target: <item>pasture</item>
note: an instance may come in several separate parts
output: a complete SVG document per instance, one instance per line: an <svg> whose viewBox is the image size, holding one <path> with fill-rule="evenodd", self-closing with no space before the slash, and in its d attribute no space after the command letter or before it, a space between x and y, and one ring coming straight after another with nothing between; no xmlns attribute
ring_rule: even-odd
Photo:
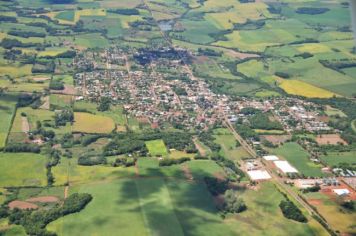
<svg viewBox="0 0 356 236"><path fill-rule="evenodd" d="M302 174L308 177L321 177L325 175L320 171L322 166L315 164L309 160L309 154L299 145L297 143L289 142L290 143L285 143L281 146L275 149L271 149L271 152L276 155L280 156L284 158Z"/></svg>
<svg viewBox="0 0 356 236"><path fill-rule="evenodd" d="M31 186L44 186L47 184L46 177L46 170L45 166L47 162L47 158L43 155L30 153L0 153L0 187L8 187Z"/></svg>
<svg viewBox="0 0 356 236"><path fill-rule="evenodd" d="M164 143L163 140L159 139L160 140L156 140L146 141L145 143L148 150L150 154L150 155L155 156L167 156L168 154L167 148Z"/></svg>
<svg viewBox="0 0 356 236"><path fill-rule="evenodd" d="M81 112L74 112L74 117L73 132L86 133L109 133L114 130L115 126L114 122L111 118L100 115L94 115L89 113Z"/></svg>

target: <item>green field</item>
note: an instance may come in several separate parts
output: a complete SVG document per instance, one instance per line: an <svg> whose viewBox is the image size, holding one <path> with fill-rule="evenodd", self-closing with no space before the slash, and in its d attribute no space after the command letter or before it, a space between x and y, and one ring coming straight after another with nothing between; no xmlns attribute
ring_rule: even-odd
<svg viewBox="0 0 356 236"><path fill-rule="evenodd" d="M315 164L309 160L309 154L300 146L296 143L290 142L291 143L286 143L279 147L279 148L271 150L272 152L273 153L284 158L302 174L306 176L315 177L320 177L325 175L321 172L321 166L316 164Z"/></svg>
<svg viewBox="0 0 356 236"><path fill-rule="evenodd" d="M109 133L114 130L115 126L114 122L111 118L99 115L94 115L89 113L81 112L74 112L74 117L73 132L92 133Z"/></svg>
<svg viewBox="0 0 356 236"><path fill-rule="evenodd" d="M152 156L167 156L168 154L167 148L164 143L163 140L159 139L159 140L146 141L145 143L147 148L149 152Z"/></svg>
<svg viewBox="0 0 356 236"><path fill-rule="evenodd" d="M0 126L0 148L4 147L6 143L5 143L12 124L12 120L14 116L17 99L17 97L16 96L6 95L0 95L0 115L1 119Z"/></svg>
<svg viewBox="0 0 356 236"><path fill-rule="evenodd" d="M31 186L44 186L47 184L46 177L46 170L45 166L47 162L47 160L45 156L39 154L21 153L0 153L0 187L8 187Z"/></svg>
<svg viewBox="0 0 356 236"><path fill-rule="evenodd" d="M321 156L321 159L326 162L327 165L331 166L335 166L340 164L341 163L348 163L354 165L356 165L356 151L353 151L349 152L340 152L342 153L334 152L328 153L328 155Z"/></svg>

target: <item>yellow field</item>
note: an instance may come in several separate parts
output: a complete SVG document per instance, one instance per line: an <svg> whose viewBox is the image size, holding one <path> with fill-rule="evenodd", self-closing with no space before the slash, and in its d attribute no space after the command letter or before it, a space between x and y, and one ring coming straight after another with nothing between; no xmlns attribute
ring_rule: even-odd
<svg viewBox="0 0 356 236"><path fill-rule="evenodd" d="M253 20L257 20L263 18L262 15L269 17L270 15L267 9L267 5L263 3L252 3L248 4L246 3L242 4L237 1L233 1L229 0L230 1L209 1L204 3L204 6L209 9L214 8L220 7L225 7L229 5L233 6L232 10L226 12L210 13L206 14L206 19L214 23L218 28L223 29L228 29L233 28L233 23L245 23L248 19ZM218 3L224 4L222 6Z"/></svg>
<svg viewBox="0 0 356 236"><path fill-rule="evenodd" d="M313 98L311 97L320 98L329 98L335 96L339 96L336 94L331 92L304 82L297 80L283 80L279 85L283 90L289 94L303 96Z"/></svg>
<svg viewBox="0 0 356 236"><path fill-rule="evenodd" d="M0 70L0 75L8 75L12 77L19 77L24 76L30 74L31 74L32 65L26 64L27 65L19 66L1 65L0 64L1 69Z"/></svg>
<svg viewBox="0 0 356 236"><path fill-rule="evenodd" d="M48 48L48 50L39 52L38 55L39 57L50 56L57 56L57 55L66 51L66 48L61 48L57 47L59 48Z"/></svg>
<svg viewBox="0 0 356 236"><path fill-rule="evenodd" d="M303 52L308 52L314 54L318 53L322 53L331 52L331 49L327 46L323 44L317 43L312 43L308 44L304 44L303 46L299 47L298 46L298 51Z"/></svg>
<svg viewBox="0 0 356 236"><path fill-rule="evenodd" d="M113 120L111 118L103 116L90 114L91 113L75 112L74 115L74 119L75 121L73 125L73 132L94 133L109 133L115 129L115 124Z"/></svg>
<svg viewBox="0 0 356 236"><path fill-rule="evenodd" d="M104 9L84 9L82 10L77 10L75 11L74 20L72 21L65 20L61 19L57 19L56 16L61 13L59 12L52 12L45 14L47 16L51 18L51 19L58 20L60 24L74 24L79 21L80 17L83 16L106 16L106 10Z"/></svg>
<svg viewBox="0 0 356 236"><path fill-rule="evenodd" d="M228 40L229 41L219 41L213 44L213 45L226 47L231 48L238 48L242 50L242 51L246 51L263 52L267 46L277 45L279 43L256 43L244 42L239 32L237 31L232 32L234 33L228 34L226 36Z"/></svg>

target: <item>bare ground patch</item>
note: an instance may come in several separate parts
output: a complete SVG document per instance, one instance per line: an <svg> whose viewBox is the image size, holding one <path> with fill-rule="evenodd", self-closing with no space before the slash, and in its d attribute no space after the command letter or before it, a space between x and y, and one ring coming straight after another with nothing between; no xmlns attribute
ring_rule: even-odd
<svg viewBox="0 0 356 236"><path fill-rule="evenodd" d="M21 120L21 122L22 132L27 133L30 131L30 127L29 124L28 119L27 117L23 117L22 115Z"/></svg>
<svg viewBox="0 0 356 236"><path fill-rule="evenodd" d="M11 210L16 208L24 210L25 209L36 209L39 207L35 204L24 201L20 201L16 200L11 202L10 201L9 205L8 205Z"/></svg>
<svg viewBox="0 0 356 236"><path fill-rule="evenodd" d="M35 202L46 203L52 203L57 202L60 200L57 197L53 196L45 196L41 197L37 197L31 198L26 200L26 202L31 202L31 203Z"/></svg>
<svg viewBox="0 0 356 236"><path fill-rule="evenodd" d="M316 142L320 145L336 145L340 144L347 145L347 142L341 138L339 134L324 134L322 135L318 135L316 138Z"/></svg>

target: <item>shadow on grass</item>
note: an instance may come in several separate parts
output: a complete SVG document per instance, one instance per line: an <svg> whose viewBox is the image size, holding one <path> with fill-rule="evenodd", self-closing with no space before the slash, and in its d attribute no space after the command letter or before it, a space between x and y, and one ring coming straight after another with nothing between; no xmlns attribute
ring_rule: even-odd
<svg viewBox="0 0 356 236"><path fill-rule="evenodd" d="M208 231L210 235L234 235L223 222L214 204L213 199L207 189L205 184L201 178L196 181L190 181L186 179L179 168L166 172L161 168L145 168L144 175L135 179L131 179L125 182L120 190L120 194L124 194L123 200L119 201L118 204L129 204L135 201L139 201L140 205L139 207L131 209L131 211L142 215L145 223L151 234L158 235L186 235L207 234ZM204 173L200 171L199 176L211 176L211 173ZM136 192L132 190L136 187Z"/></svg>

